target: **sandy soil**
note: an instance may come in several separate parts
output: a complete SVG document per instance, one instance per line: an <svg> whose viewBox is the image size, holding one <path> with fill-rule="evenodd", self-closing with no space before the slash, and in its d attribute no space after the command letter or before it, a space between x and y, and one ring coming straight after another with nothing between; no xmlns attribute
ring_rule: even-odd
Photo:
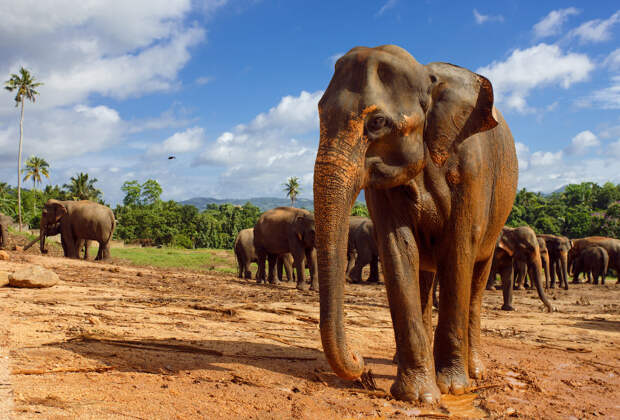
<svg viewBox="0 0 620 420"><path fill-rule="evenodd" d="M556 290L549 293L558 312L545 314L534 291L516 291L516 312L501 312L499 291L486 293L483 314L483 341L489 377L472 385L472 392L463 396L443 396L441 407L427 408L392 400L387 394L397 369L391 362L394 351L393 333L383 286L348 285L345 304L348 339L363 355L379 390L370 392L358 384L340 380L331 371L322 353L318 328L318 294L298 291L290 285L262 286L226 275L144 268L72 260L51 256L40 256L35 248L28 253L13 251L9 262L0 261L0 270L11 271L30 263L52 268L62 279L59 285L43 290L0 288L0 417L11 411L14 419L83 419L306 418L546 418L551 419L620 418L620 285L610 284L603 286L579 285L568 291Z"/></svg>

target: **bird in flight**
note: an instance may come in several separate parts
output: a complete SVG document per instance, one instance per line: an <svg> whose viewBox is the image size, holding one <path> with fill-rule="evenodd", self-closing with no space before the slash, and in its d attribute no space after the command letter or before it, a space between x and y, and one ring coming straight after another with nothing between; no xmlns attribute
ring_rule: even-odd
<svg viewBox="0 0 620 420"><path fill-rule="evenodd" d="M169 155L168 160L176 159L176 157L174 156L170 156Z"/></svg>

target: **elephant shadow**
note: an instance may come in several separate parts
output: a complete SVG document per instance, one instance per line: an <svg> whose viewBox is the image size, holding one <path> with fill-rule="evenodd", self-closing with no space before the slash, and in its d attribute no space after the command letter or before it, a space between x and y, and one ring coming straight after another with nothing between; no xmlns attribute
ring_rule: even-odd
<svg viewBox="0 0 620 420"><path fill-rule="evenodd" d="M47 343L47 346L69 351L108 366L113 366L116 371L170 375L178 374L183 371L205 370L234 373L234 367L223 367L222 364L238 363L315 382L319 378L329 386L335 388L348 388L357 387L353 382L341 380L333 373L321 351L311 348L282 346L274 344L239 341L217 340L204 340L192 341L172 339L120 339L89 337L85 336L60 342Z"/></svg>
<svg viewBox="0 0 620 420"><path fill-rule="evenodd" d="M602 331L620 333L620 321L603 319L588 319L582 318L582 320L573 324L576 328L588 329Z"/></svg>

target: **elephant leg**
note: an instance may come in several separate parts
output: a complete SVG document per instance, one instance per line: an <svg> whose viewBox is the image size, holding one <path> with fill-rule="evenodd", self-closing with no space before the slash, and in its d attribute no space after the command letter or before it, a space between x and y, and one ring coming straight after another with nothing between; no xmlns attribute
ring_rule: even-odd
<svg viewBox="0 0 620 420"><path fill-rule="evenodd" d="M259 285L260 284L262 280L264 282L266 278L265 266L266 262L267 254L262 250L257 250L258 266L258 270L256 276L256 281Z"/></svg>
<svg viewBox="0 0 620 420"><path fill-rule="evenodd" d="M267 257L269 266L268 269L269 269L268 278L268 282L272 284L277 284L275 272L276 270L276 265L277 255L269 253Z"/></svg>
<svg viewBox="0 0 620 420"><path fill-rule="evenodd" d="M315 247L310 249L306 250L306 261L308 262L310 277L310 290L315 291L319 291L318 274L316 264L317 259Z"/></svg>
<svg viewBox="0 0 620 420"><path fill-rule="evenodd" d="M557 267L557 260L558 259L554 258L551 260L550 267L550 286L548 286L552 289L555 288L555 282Z"/></svg>
<svg viewBox="0 0 620 420"><path fill-rule="evenodd" d="M345 279L350 282L353 282L351 278L351 272L354 268L357 257L357 252L354 250L350 250L347 255L347 267L345 273Z"/></svg>
<svg viewBox="0 0 620 420"><path fill-rule="evenodd" d="M503 301L503 305L500 309L507 311L512 311L515 309L512 305L513 291L512 287L513 277L513 268L511 263L510 265L501 270L500 274L502 281Z"/></svg>
<svg viewBox="0 0 620 420"><path fill-rule="evenodd" d="M287 280L287 282L291 282L294 281L293 266L292 268L291 259L290 257L287 253L287 257L283 257L283 264Z"/></svg>
<svg viewBox="0 0 620 420"><path fill-rule="evenodd" d="M68 258L72 258L75 259L79 258L77 246L78 245L76 239L74 238L70 235L64 235L64 239L66 247L66 253ZM61 236L61 241L63 240Z"/></svg>
<svg viewBox="0 0 620 420"><path fill-rule="evenodd" d="M469 312L471 301L473 266L470 254L472 245L467 243L471 237L466 229L462 229L457 235L443 262L438 268L438 276L440 284L439 319L435 334L435 341L434 350L437 380L437 384L442 393L463 394L469 385L468 368L468 346ZM462 235L467 235L465 239Z"/></svg>
<svg viewBox="0 0 620 420"><path fill-rule="evenodd" d="M470 300L469 319L469 345L468 368L469 377L475 379L482 379L485 375L485 368L481 358L481 340L480 336L481 316L481 307L485 284L491 270L492 262L492 255L488 260L477 262L474 267L474 271L472 279L472 288Z"/></svg>
<svg viewBox="0 0 620 420"><path fill-rule="evenodd" d="M308 286L305 282L305 256L303 252L297 252L293 254L294 258L294 264L297 278L297 282L296 287L300 290L307 290Z"/></svg>
<svg viewBox="0 0 620 420"><path fill-rule="evenodd" d="M363 261L363 256L359 252L355 261L355 264L350 273L350 278L352 283L361 283L362 281L362 271L364 264L365 266L365 261Z"/></svg>
<svg viewBox="0 0 620 420"><path fill-rule="evenodd" d="M111 254L110 249L110 244L109 242L105 242L101 244L100 243L100 247L101 253L102 251L101 258L102 260L106 260L110 258Z"/></svg>
<svg viewBox="0 0 620 420"><path fill-rule="evenodd" d="M235 253L238 267L238 278L243 278L244 270L244 264L239 254L237 253Z"/></svg>
<svg viewBox="0 0 620 420"><path fill-rule="evenodd" d="M425 329L428 337L432 337L433 330L432 329L432 313L435 277L435 273L432 272L420 271L420 292L422 316Z"/></svg>
<svg viewBox="0 0 620 420"><path fill-rule="evenodd" d="M89 258L89 242L87 239L84 243L84 260L88 260ZM99 249L100 251L103 245L100 242L99 247Z"/></svg>
<svg viewBox="0 0 620 420"><path fill-rule="evenodd" d="M434 306L437 310L439 307L439 303L438 294L439 282L437 278L437 276L434 277L433 288L433 298L432 296L433 302L433 308Z"/></svg>
<svg viewBox="0 0 620 420"><path fill-rule="evenodd" d="M251 264L251 262L249 258L243 262L243 277L250 280L252 279Z"/></svg>
<svg viewBox="0 0 620 420"><path fill-rule="evenodd" d="M378 256L376 255L372 255L370 265L370 273L369 277L367 281L370 283L379 283L379 279L378 260Z"/></svg>
<svg viewBox="0 0 620 420"><path fill-rule="evenodd" d="M276 270L277 274L278 281L281 282L283 281L283 261L281 256L278 256L276 260L277 266Z"/></svg>
<svg viewBox="0 0 620 420"><path fill-rule="evenodd" d="M486 290L494 290L494 286L496 281L496 272L492 270L489 275L486 285Z"/></svg>

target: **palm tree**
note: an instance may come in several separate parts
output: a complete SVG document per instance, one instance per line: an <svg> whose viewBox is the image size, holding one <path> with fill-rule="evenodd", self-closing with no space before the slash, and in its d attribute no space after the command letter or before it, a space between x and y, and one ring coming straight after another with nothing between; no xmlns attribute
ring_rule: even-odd
<svg viewBox="0 0 620 420"><path fill-rule="evenodd" d="M299 181L299 177L290 177L287 182L283 184L285 194L291 199L291 207L293 207L300 190Z"/></svg>
<svg viewBox="0 0 620 420"><path fill-rule="evenodd" d="M94 183L98 181L96 178L89 179L89 175L86 173L80 173L75 176L70 178L70 184L65 184L62 186L68 190L70 196L77 200L91 200L96 201L102 196L102 192L94 187Z"/></svg>
<svg viewBox="0 0 620 420"><path fill-rule="evenodd" d="M35 78L31 75L29 71L21 66L19 74L12 74L9 80L5 82L5 89L11 92L15 90L17 91L15 98L14 97L16 107L21 104L20 125L20 132L18 158L18 208L19 230L22 231L21 197L21 160L22 150L23 128L24 105L25 99L27 99L34 103L38 94L38 92L34 89L43 84L39 82L35 82Z"/></svg>
<svg viewBox="0 0 620 420"><path fill-rule="evenodd" d="M23 180L24 182L31 178L33 179L33 192L36 198L36 189L37 183L40 185L42 181L41 175L42 175L49 179L49 170L48 172L49 165L44 159L36 156L31 156L26 162L26 168L24 171L26 175L24 176ZM35 202L33 198L33 213L36 213Z"/></svg>

